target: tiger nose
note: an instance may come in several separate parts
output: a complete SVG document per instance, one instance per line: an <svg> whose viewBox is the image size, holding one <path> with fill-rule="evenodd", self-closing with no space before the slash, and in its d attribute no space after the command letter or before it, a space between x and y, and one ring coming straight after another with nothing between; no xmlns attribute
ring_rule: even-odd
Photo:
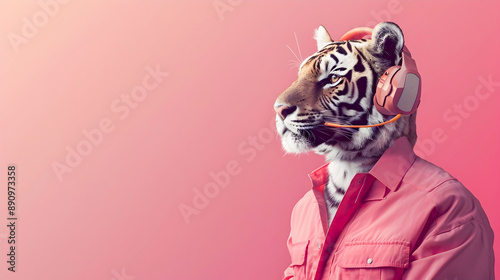
<svg viewBox="0 0 500 280"><path fill-rule="evenodd" d="M297 108L297 106L289 106L281 104L276 104L274 107L274 109L279 116L284 120L287 116L293 113Z"/></svg>

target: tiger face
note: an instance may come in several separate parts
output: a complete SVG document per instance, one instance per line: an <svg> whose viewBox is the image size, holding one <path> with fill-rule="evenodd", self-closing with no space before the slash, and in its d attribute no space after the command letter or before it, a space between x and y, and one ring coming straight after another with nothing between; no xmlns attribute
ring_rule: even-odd
<svg viewBox="0 0 500 280"><path fill-rule="evenodd" d="M401 118L397 121L380 127L368 128L336 128L324 126L325 121L340 124L365 125L381 123L393 117L383 115L375 108L373 100L378 80L382 73L391 66L400 64L404 39L401 29L394 23L385 22L376 26L370 39L333 42L325 28L321 26L315 32L318 51L306 59L299 68L298 79L277 98L274 106L277 113L276 120L277 130L281 138L285 151L291 153L300 153L313 150L318 153L330 155L330 160L340 157L358 157L360 152L364 156L376 156L382 153L393 140L403 135L407 135L413 145L416 140L415 125L415 114Z"/></svg>

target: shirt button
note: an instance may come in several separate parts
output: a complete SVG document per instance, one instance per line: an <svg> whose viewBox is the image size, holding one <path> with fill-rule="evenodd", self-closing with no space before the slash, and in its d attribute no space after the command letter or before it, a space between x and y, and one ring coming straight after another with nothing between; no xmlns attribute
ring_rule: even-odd
<svg viewBox="0 0 500 280"><path fill-rule="evenodd" d="M360 185L362 184L362 180L360 179L356 182Z"/></svg>
<svg viewBox="0 0 500 280"><path fill-rule="evenodd" d="M372 264L373 263L373 259L371 258L370 257L367 261L368 264Z"/></svg>
<svg viewBox="0 0 500 280"><path fill-rule="evenodd" d="M319 241L317 245L318 247L319 250L321 247L321 243Z"/></svg>

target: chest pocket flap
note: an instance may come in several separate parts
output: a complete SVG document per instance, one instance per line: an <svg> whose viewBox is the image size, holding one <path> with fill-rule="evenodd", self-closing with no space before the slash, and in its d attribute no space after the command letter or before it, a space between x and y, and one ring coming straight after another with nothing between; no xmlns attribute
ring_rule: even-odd
<svg viewBox="0 0 500 280"><path fill-rule="evenodd" d="M349 242L345 244L345 247L337 252L336 257L338 257L338 266L344 268L373 268L388 267L407 268L409 263L410 242L406 242L396 241L392 242Z"/></svg>
<svg viewBox="0 0 500 280"><path fill-rule="evenodd" d="M305 242L293 243L292 246L292 253L293 251L292 257L292 261L291 265L297 265L299 266L304 264L305 262L307 252L307 248L309 243L309 241L303 241Z"/></svg>

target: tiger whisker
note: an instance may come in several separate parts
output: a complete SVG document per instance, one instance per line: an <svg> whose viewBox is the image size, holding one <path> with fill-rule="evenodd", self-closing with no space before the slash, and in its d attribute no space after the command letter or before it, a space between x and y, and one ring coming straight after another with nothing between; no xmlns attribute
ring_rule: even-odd
<svg viewBox="0 0 500 280"><path fill-rule="evenodd" d="M311 142L315 142L316 138L316 137L310 130L306 130L307 138L311 140Z"/></svg>
<svg viewBox="0 0 500 280"><path fill-rule="evenodd" d="M291 48L287 45L285 46L290 50L297 60L297 61L299 64L300 66L300 62L301 63L299 58Z"/></svg>
<svg viewBox="0 0 500 280"><path fill-rule="evenodd" d="M299 54L299 55L301 59L300 61L304 61L303 60L301 53L300 48L297 37L295 31L294 34L298 50Z"/></svg>

